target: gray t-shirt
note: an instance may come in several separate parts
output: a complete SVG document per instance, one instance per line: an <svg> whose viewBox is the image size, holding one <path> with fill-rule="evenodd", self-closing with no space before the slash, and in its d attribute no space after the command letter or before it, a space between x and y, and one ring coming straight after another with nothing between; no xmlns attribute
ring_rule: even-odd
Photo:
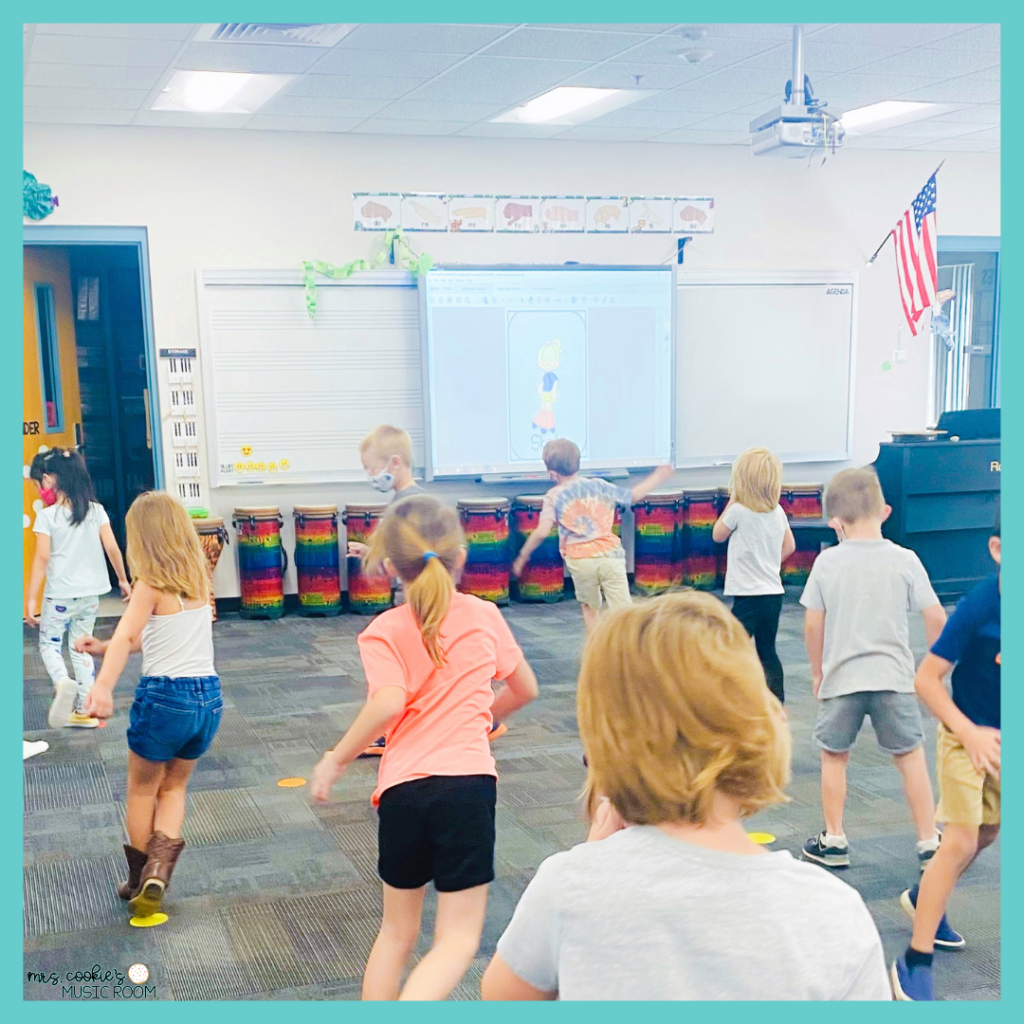
<svg viewBox="0 0 1024 1024"><path fill-rule="evenodd" d="M915 663L909 640L908 613L921 611L939 603L921 561L915 553L888 540L849 540L821 552L815 561L800 601L807 608L825 612L823 678L819 700L862 691L914 692Z"/></svg>
<svg viewBox="0 0 1024 1024"><path fill-rule="evenodd" d="M515 975L541 991L556 992L565 1000L892 1000L879 935L864 902L854 889L818 867L795 860L787 851L745 856L719 852L676 839L651 826L631 826L601 841L582 844L544 860L522 897L496 950Z"/></svg>
<svg viewBox="0 0 1024 1024"><path fill-rule="evenodd" d="M770 512L756 512L735 501L725 511L721 520L733 532L728 539L728 556L724 592L724 596L746 596L784 594L780 573L782 548L788 526L788 520L784 511L778 505Z"/></svg>
<svg viewBox="0 0 1024 1024"><path fill-rule="evenodd" d="M426 493L423 487L414 483L400 491L391 490L388 503L390 504L396 501L415 495Z"/></svg>

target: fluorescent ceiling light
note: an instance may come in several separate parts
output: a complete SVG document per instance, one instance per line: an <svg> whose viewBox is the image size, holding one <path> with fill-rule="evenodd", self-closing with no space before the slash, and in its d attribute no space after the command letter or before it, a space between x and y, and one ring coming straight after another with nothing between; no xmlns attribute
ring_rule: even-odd
<svg viewBox="0 0 1024 1024"><path fill-rule="evenodd" d="M652 95L652 91L608 89L581 87L558 87L493 119L494 122L507 122L533 124L576 125Z"/></svg>
<svg viewBox="0 0 1024 1024"><path fill-rule="evenodd" d="M153 110L208 113L247 114L255 113L274 95L293 80L294 76L210 71L193 71L177 70L152 105Z"/></svg>
<svg viewBox="0 0 1024 1024"><path fill-rule="evenodd" d="M895 101L881 101L843 113L841 121L848 134L859 135L892 127L939 114L949 107L942 105L925 102Z"/></svg>

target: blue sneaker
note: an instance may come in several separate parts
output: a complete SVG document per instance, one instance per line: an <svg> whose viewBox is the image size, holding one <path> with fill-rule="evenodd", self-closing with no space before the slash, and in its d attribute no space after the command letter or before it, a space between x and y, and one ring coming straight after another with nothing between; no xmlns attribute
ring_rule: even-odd
<svg viewBox="0 0 1024 1024"><path fill-rule="evenodd" d="M833 869L850 867L849 846L830 846L825 843L826 832L822 832L807 840L802 847L802 857Z"/></svg>
<svg viewBox="0 0 1024 1024"><path fill-rule="evenodd" d="M893 963L890 972L895 998L900 1001L935 1001L934 989L931 966L919 966L912 968L907 966L904 952Z"/></svg>
<svg viewBox="0 0 1024 1024"><path fill-rule="evenodd" d="M950 925L945 913L938 926L934 940L934 945L942 949L953 950L963 949L966 944L965 938ZM900 904L905 914L913 921L915 917L919 887L916 885L900 894Z"/></svg>

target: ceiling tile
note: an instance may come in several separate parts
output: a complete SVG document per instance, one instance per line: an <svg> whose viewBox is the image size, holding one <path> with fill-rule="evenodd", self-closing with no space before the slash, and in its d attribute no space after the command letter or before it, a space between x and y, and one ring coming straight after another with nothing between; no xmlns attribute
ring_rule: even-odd
<svg viewBox="0 0 1024 1024"><path fill-rule="evenodd" d="M158 67L166 67L179 51L181 45L176 41L153 40L136 40L58 35L41 35L37 33L34 37L31 50L31 61L47 63Z"/></svg>
<svg viewBox="0 0 1024 1024"><path fill-rule="evenodd" d="M190 37L197 28L198 24L149 24L145 23L127 24L89 23L65 24L53 24L39 23L34 26L37 34L50 34L83 37L99 37L133 39L157 39L182 41Z"/></svg>
<svg viewBox="0 0 1024 1024"><path fill-rule="evenodd" d="M617 23L612 24L592 23L569 24L565 23L546 23L541 26L533 25L529 27L541 27L557 29L622 33L649 34L656 34L673 28L673 23L646 24L642 23L631 23L627 24Z"/></svg>
<svg viewBox="0 0 1024 1024"><path fill-rule="evenodd" d="M503 56L596 61L607 59L637 45L640 40L634 35L602 32L571 31L530 27L521 29L487 48L487 56Z"/></svg>
<svg viewBox="0 0 1024 1024"><path fill-rule="evenodd" d="M873 75L855 72L823 77L813 85L817 96L837 105L840 97L844 101L853 100L871 102L894 98L907 91L937 84L939 80L909 78L893 75Z"/></svg>
<svg viewBox="0 0 1024 1024"><path fill-rule="evenodd" d="M874 137L901 137L922 139L929 138L937 139L948 138L964 135L970 132L980 130L980 126L962 123L939 122L934 119L928 119L908 123L879 131L867 133Z"/></svg>
<svg viewBox="0 0 1024 1024"><path fill-rule="evenodd" d="M575 76L570 84L578 86L613 88L671 89L707 76L709 69L676 61L675 65L616 62L611 62L594 66ZM642 76L638 86L634 78L635 74Z"/></svg>
<svg viewBox="0 0 1024 1024"><path fill-rule="evenodd" d="M278 117L354 118L361 119L371 116L387 104L385 100L367 100L327 97L308 97L289 95L275 97L261 109L260 114Z"/></svg>
<svg viewBox="0 0 1024 1024"><path fill-rule="evenodd" d="M773 105L778 105L779 97L768 93L730 92L726 91L699 91L695 88L683 88L663 92L655 96L637 103L633 109L660 110L701 113L706 115L737 110L745 105L755 107L755 113L763 113ZM741 111L747 113L747 109Z"/></svg>
<svg viewBox="0 0 1024 1024"><path fill-rule="evenodd" d="M133 91L102 89L82 89L37 87L29 86L24 89L24 106L47 107L53 109L84 108L137 111L148 95L148 91Z"/></svg>
<svg viewBox="0 0 1024 1024"><path fill-rule="evenodd" d="M400 52L381 50L336 49L326 54L311 73L317 75L364 75L370 77L403 77L430 78L463 59L460 55Z"/></svg>
<svg viewBox="0 0 1024 1024"><path fill-rule="evenodd" d="M832 24L815 33L815 40L857 45L912 47L928 45L938 40L957 34L971 27L970 25L945 24Z"/></svg>
<svg viewBox="0 0 1024 1024"><path fill-rule="evenodd" d="M315 47L270 45L264 44L199 42L190 44L176 62L176 66L183 69L263 73L301 73L307 70L324 55L324 50Z"/></svg>
<svg viewBox="0 0 1024 1024"><path fill-rule="evenodd" d="M889 46L859 46L820 41L813 37L805 40L804 59L805 73L811 76L820 75L831 75L852 70L888 57L900 48ZM792 67L792 47L787 44L763 52L742 62L740 67L771 69L784 76L783 82L790 78Z"/></svg>
<svg viewBox="0 0 1024 1024"><path fill-rule="evenodd" d="M251 118L251 114L196 113L180 111L155 111L146 109L138 112L131 121L133 125L161 127L215 129L226 129L243 127Z"/></svg>
<svg viewBox="0 0 1024 1024"><path fill-rule="evenodd" d="M464 101L468 98L481 102L506 103L510 105L525 101L542 92L569 79L588 66L585 62L581 62L476 56L417 90L414 98L424 100L449 100Z"/></svg>
<svg viewBox="0 0 1024 1024"><path fill-rule="evenodd" d="M473 122L494 117L504 112L508 107L500 104L448 102L433 102L414 99L399 99L379 111L376 116L380 119L414 120L420 118L427 120Z"/></svg>
<svg viewBox="0 0 1024 1024"><path fill-rule="evenodd" d="M130 110L74 109L67 108L59 109L40 107L25 107L22 120L27 123L127 125L132 122L135 112Z"/></svg>
<svg viewBox="0 0 1024 1024"><path fill-rule="evenodd" d="M564 131L564 126L540 125L483 122L458 130L457 135L462 136L493 138L530 139L539 139L550 138Z"/></svg>
<svg viewBox="0 0 1024 1024"><path fill-rule="evenodd" d="M999 145L989 141L973 141L968 138L952 138L954 139L931 140L926 143L921 143L913 147L914 149L944 152L989 152L998 151Z"/></svg>
<svg viewBox="0 0 1024 1024"><path fill-rule="evenodd" d="M1000 86L998 82L987 81L975 75L966 75L940 83L916 88L908 88L907 91L896 94L900 99L917 99L936 102L993 103L1000 101Z"/></svg>
<svg viewBox="0 0 1024 1024"><path fill-rule="evenodd" d="M370 78L359 76L307 75L292 84L288 91L288 95L320 98L340 98L378 100L383 103L401 96L422 84L423 80L415 78Z"/></svg>
<svg viewBox="0 0 1024 1024"><path fill-rule="evenodd" d="M651 141L670 143L720 145L749 145L749 133L743 132L715 131L701 131L688 128L674 130L658 136L652 137Z"/></svg>
<svg viewBox="0 0 1024 1024"><path fill-rule="evenodd" d="M630 142L644 141L657 133L655 129L647 128L603 127L591 125L583 125L565 131L557 137L561 139L579 141Z"/></svg>
<svg viewBox="0 0 1024 1024"><path fill-rule="evenodd" d="M999 57L990 53L957 49L950 40L950 45L945 49L923 47L904 51L861 68L861 73L919 77L940 80L982 71L994 67L998 72Z"/></svg>
<svg viewBox="0 0 1024 1024"><path fill-rule="evenodd" d="M948 39L949 45L961 49L984 51L997 54L1001 52L1000 35L1000 24L984 24L968 30Z"/></svg>
<svg viewBox="0 0 1024 1024"><path fill-rule="evenodd" d="M54 64L32 62L26 69L25 85L56 88L82 88L139 89L148 91L154 88L164 73L163 67L130 67L110 65Z"/></svg>
<svg viewBox="0 0 1024 1024"><path fill-rule="evenodd" d="M665 131L686 126L705 119L709 116L707 112L687 111L674 111L639 109L636 105L611 112L587 123L596 126L604 127L649 128Z"/></svg>
<svg viewBox="0 0 1024 1024"><path fill-rule="evenodd" d="M844 144L844 149L859 150L902 150L921 143L921 138L891 136L883 138L873 135L865 136L849 137Z"/></svg>
<svg viewBox="0 0 1024 1024"><path fill-rule="evenodd" d="M626 55L613 59L617 62L630 62L671 65L692 68L706 69L726 66L749 58L774 47L774 43L763 40L708 38L698 41L685 40L675 34L656 38L644 43ZM688 64L679 54L685 51L696 51L700 50L710 51L711 55L695 65Z"/></svg>
<svg viewBox="0 0 1024 1024"><path fill-rule="evenodd" d="M384 120L375 118L364 122L353 130L356 134L421 135L442 136L452 134L459 129L467 126L458 122L444 122L420 120L403 121L399 120Z"/></svg>
<svg viewBox="0 0 1024 1024"><path fill-rule="evenodd" d="M964 137L972 141L977 140L985 141L998 144L1001 140L1001 129L997 127L990 127L975 131Z"/></svg>
<svg viewBox="0 0 1024 1024"><path fill-rule="evenodd" d="M338 48L468 55L501 37L514 26L508 25L378 24L361 24L338 44Z"/></svg>
<svg viewBox="0 0 1024 1024"><path fill-rule="evenodd" d="M709 131L743 132L749 134L749 124L752 118L749 114L729 113L721 113L690 124L694 130Z"/></svg>
<svg viewBox="0 0 1024 1024"><path fill-rule="evenodd" d="M258 114L243 126L247 129L257 129L302 132L347 132L360 123L361 118L327 117L281 117L265 114Z"/></svg>
<svg viewBox="0 0 1024 1024"><path fill-rule="evenodd" d="M701 80L699 88L703 91L714 91L718 89L729 92L751 92L773 94L782 100L788 75L782 76L776 71L737 66L715 71Z"/></svg>
<svg viewBox="0 0 1024 1024"><path fill-rule="evenodd" d="M992 125L1000 123L1000 104L977 104L963 107L962 109L948 112L930 120L945 122Z"/></svg>

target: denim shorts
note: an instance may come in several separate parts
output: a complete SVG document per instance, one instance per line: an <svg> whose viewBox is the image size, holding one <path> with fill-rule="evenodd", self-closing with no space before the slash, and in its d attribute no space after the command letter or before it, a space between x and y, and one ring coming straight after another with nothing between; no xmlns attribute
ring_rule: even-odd
<svg viewBox="0 0 1024 1024"><path fill-rule="evenodd" d="M890 691L861 691L825 699L820 702L813 737L819 747L830 753L845 753L852 747L866 716L870 717L879 747L890 755L902 755L912 751L924 743L924 735L919 703L916 694Z"/></svg>
<svg viewBox="0 0 1024 1024"><path fill-rule="evenodd" d="M220 681L217 676L190 678L147 677L142 676L130 712L130 723L127 735L129 749L143 759L153 762L166 762L176 758L191 760L197 759L209 748L221 721L223 704Z"/></svg>

